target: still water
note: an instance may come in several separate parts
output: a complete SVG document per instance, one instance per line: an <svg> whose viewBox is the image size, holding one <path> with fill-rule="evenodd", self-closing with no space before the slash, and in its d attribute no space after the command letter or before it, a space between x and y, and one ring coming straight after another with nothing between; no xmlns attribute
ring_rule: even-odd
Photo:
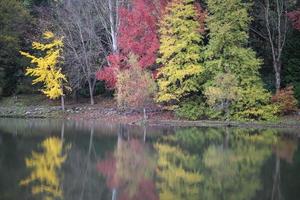
<svg viewBox="0 0 300 200"><path fill-rule="evenodd" d="M51 120L0 119L0 200L126 200L258 200L300 200L300 154L297 130L216 128L137 127L97 123Z"/></svg>

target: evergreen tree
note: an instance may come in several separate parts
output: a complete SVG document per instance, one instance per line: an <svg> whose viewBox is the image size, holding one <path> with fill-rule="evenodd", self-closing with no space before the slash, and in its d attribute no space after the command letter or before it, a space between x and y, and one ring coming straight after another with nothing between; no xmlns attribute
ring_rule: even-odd
<svg viewBox="0 0 300 200"><path fill-rule="evenodd" d="M32 19L27 10L23 6L21 2L17 0L1 0L0 3L0 97L3 90L3 95L7 96L12 94L14 91L18 82L18 78L22 72L22 65L24 61L19 55L19 51L22 47L26 46L26 40L28 37L28 31L31 24Z"/></svg>
<svg viewBox="0 0 300 200"><path fill-rule="evenodd" d="M178 103L182 98L191 93L199 91L199 85L198 76L204 71L204 67L200 63L202 57L200 44L202 43L202 37L200 32L201 28L201 25L199 21L199 13L196 8L193 0L173 0L166 7L165 13L160 22L160 47L159 52L161 56L157 61L163 66L158 70L157 79L159 89L157 98L157 102L170 103Z"/></svg>
<svg viewBox="0 0 300 200"><path fill-rule="evenodd" d="M261 60L257 58L255 53L252 49L247 47L249 37L248 35L249 23L252 22L248 12L251 6L251 3L246 3L241 0L207 0L209 15L207 22L210 33L210 40L206 52L206 67L212 77L213 77L221 73L230 73L235 76L240 88L241 94L240 98L234 101L231 106L231 114L234 119L248 119L267 120L272 118L277 111L276 107L270 104L270 100L271 94L263 88L263 84L259 75L259 71L261 64ZM207 82L207 86L209 87L211 83Z"/></svg>

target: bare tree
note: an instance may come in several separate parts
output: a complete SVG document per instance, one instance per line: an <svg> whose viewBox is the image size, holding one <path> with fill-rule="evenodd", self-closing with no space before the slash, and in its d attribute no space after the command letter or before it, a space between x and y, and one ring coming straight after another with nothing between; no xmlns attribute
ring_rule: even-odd
<svg viewBox="0 0 300 200"><path fill-rule="evenodd" d="M263 30L252 30L268 42L271 50L271 54L274 72L275 74L275 83L276 91L279 91L281 86L282 59L282 54L284 47L286 43L286 39L289 26L288 25L287 13L288 7L292 4L291 0L259 0L258 3L260 9L256 17L260 18L263 24Z"/></svg>
<svg viewBox="0 0 300 200"><path fill-rule="evenodd" d="M90 99L92 106L94 103L94 98L93 98L96 81L95 73L107 63L106 56L112 52L114 53L118 51L118 43L117 38L119 23L119 8L122 6L128 5L128 0L66 0L54 4L53 9L54 16L53 20L57 23L59 30L64 37L65 47L65 70L70 82L72 89L76 91L83 87L87 84L89 89Z"/></svg>
<svg viewBox="0 0 300 200"><path fill-rule="evenodd" d="M104 26L103 17L99 11L102 1L100 0L65 0L53 7L54 19L57 23L58 30L64 37L64 42L65 46L64 50L65 64L65 70L69 78L72 89L76 91L87 84L89 89L90 101L93 106L94 103L94 91L96 83L96 79L95 74L99 69L105 63L105 59L110 50L109 46L109 41L110 39L106 33L106 27Z"/></svg>

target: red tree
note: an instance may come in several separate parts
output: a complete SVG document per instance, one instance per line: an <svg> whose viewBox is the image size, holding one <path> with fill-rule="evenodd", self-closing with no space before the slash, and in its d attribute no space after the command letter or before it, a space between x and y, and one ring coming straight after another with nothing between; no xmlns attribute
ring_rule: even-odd
<svg viewBox="0 0 300 200"><path fill-rule="evenodd" d="M294 28L300 31L300 10L296 10L291 12L290 12L287 14L290 20L292 21L293 25Z"/></svg>
<svg viewBox="0 0 300 200"><path fill-rule="evenodd" d="M119 70L123 68L130 67L127 62L129 53L132 53L138 56L138 63L140 67L145 68L152 66L155 63L157 51L159 47L159 42L156 24L157 24L158 18L157 8L152 0L133 0L132 5L130 9L122 7L119 11L120 15L120 24L118 36L119 53L110 55L107 59L109 64L110 65L101 70L96 74L99 80L104 80L109 88L114 88L116 81L117 70Z"/></svg>

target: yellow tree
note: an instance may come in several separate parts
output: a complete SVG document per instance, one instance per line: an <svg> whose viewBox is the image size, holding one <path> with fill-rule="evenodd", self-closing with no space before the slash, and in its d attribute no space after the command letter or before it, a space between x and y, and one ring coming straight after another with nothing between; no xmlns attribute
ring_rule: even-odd
<svg viewBox="0 0 300 200"><path fill-rule="evenodd" d="M41 90L45 95L51 99L56 99L61 97L62 108L64 111L64 100L63 83L67 81L65 75L61 72L61 68L59 65L63 48L63 43L62 38L58 38L51 32L45 32L42 37L48 42L46 43L32 42L32 48L41 52L42 56L41 57L37 57L26 52L19 52L24 56L30 59L34 67L28 67L26 70L26 75L37 77L33 80L33 84L42 83L44 85Z"/></svg>
<svg viewBox="0 0 300 200"><path fill-rule="evenodd" d="M200 31L201 27L198 14L193 0L174 0L167 5L165 13L159 25L160 39L160 47L159 49L160 57L157 61L162 65L158 72L158 76L157 81L158 85L158 89L157 101L163 103L171 103L176 105L182 98L192 93L199 91L199 77L205 69L201 64L202 57L201 56L201 46L203 38Z"/></svg>

